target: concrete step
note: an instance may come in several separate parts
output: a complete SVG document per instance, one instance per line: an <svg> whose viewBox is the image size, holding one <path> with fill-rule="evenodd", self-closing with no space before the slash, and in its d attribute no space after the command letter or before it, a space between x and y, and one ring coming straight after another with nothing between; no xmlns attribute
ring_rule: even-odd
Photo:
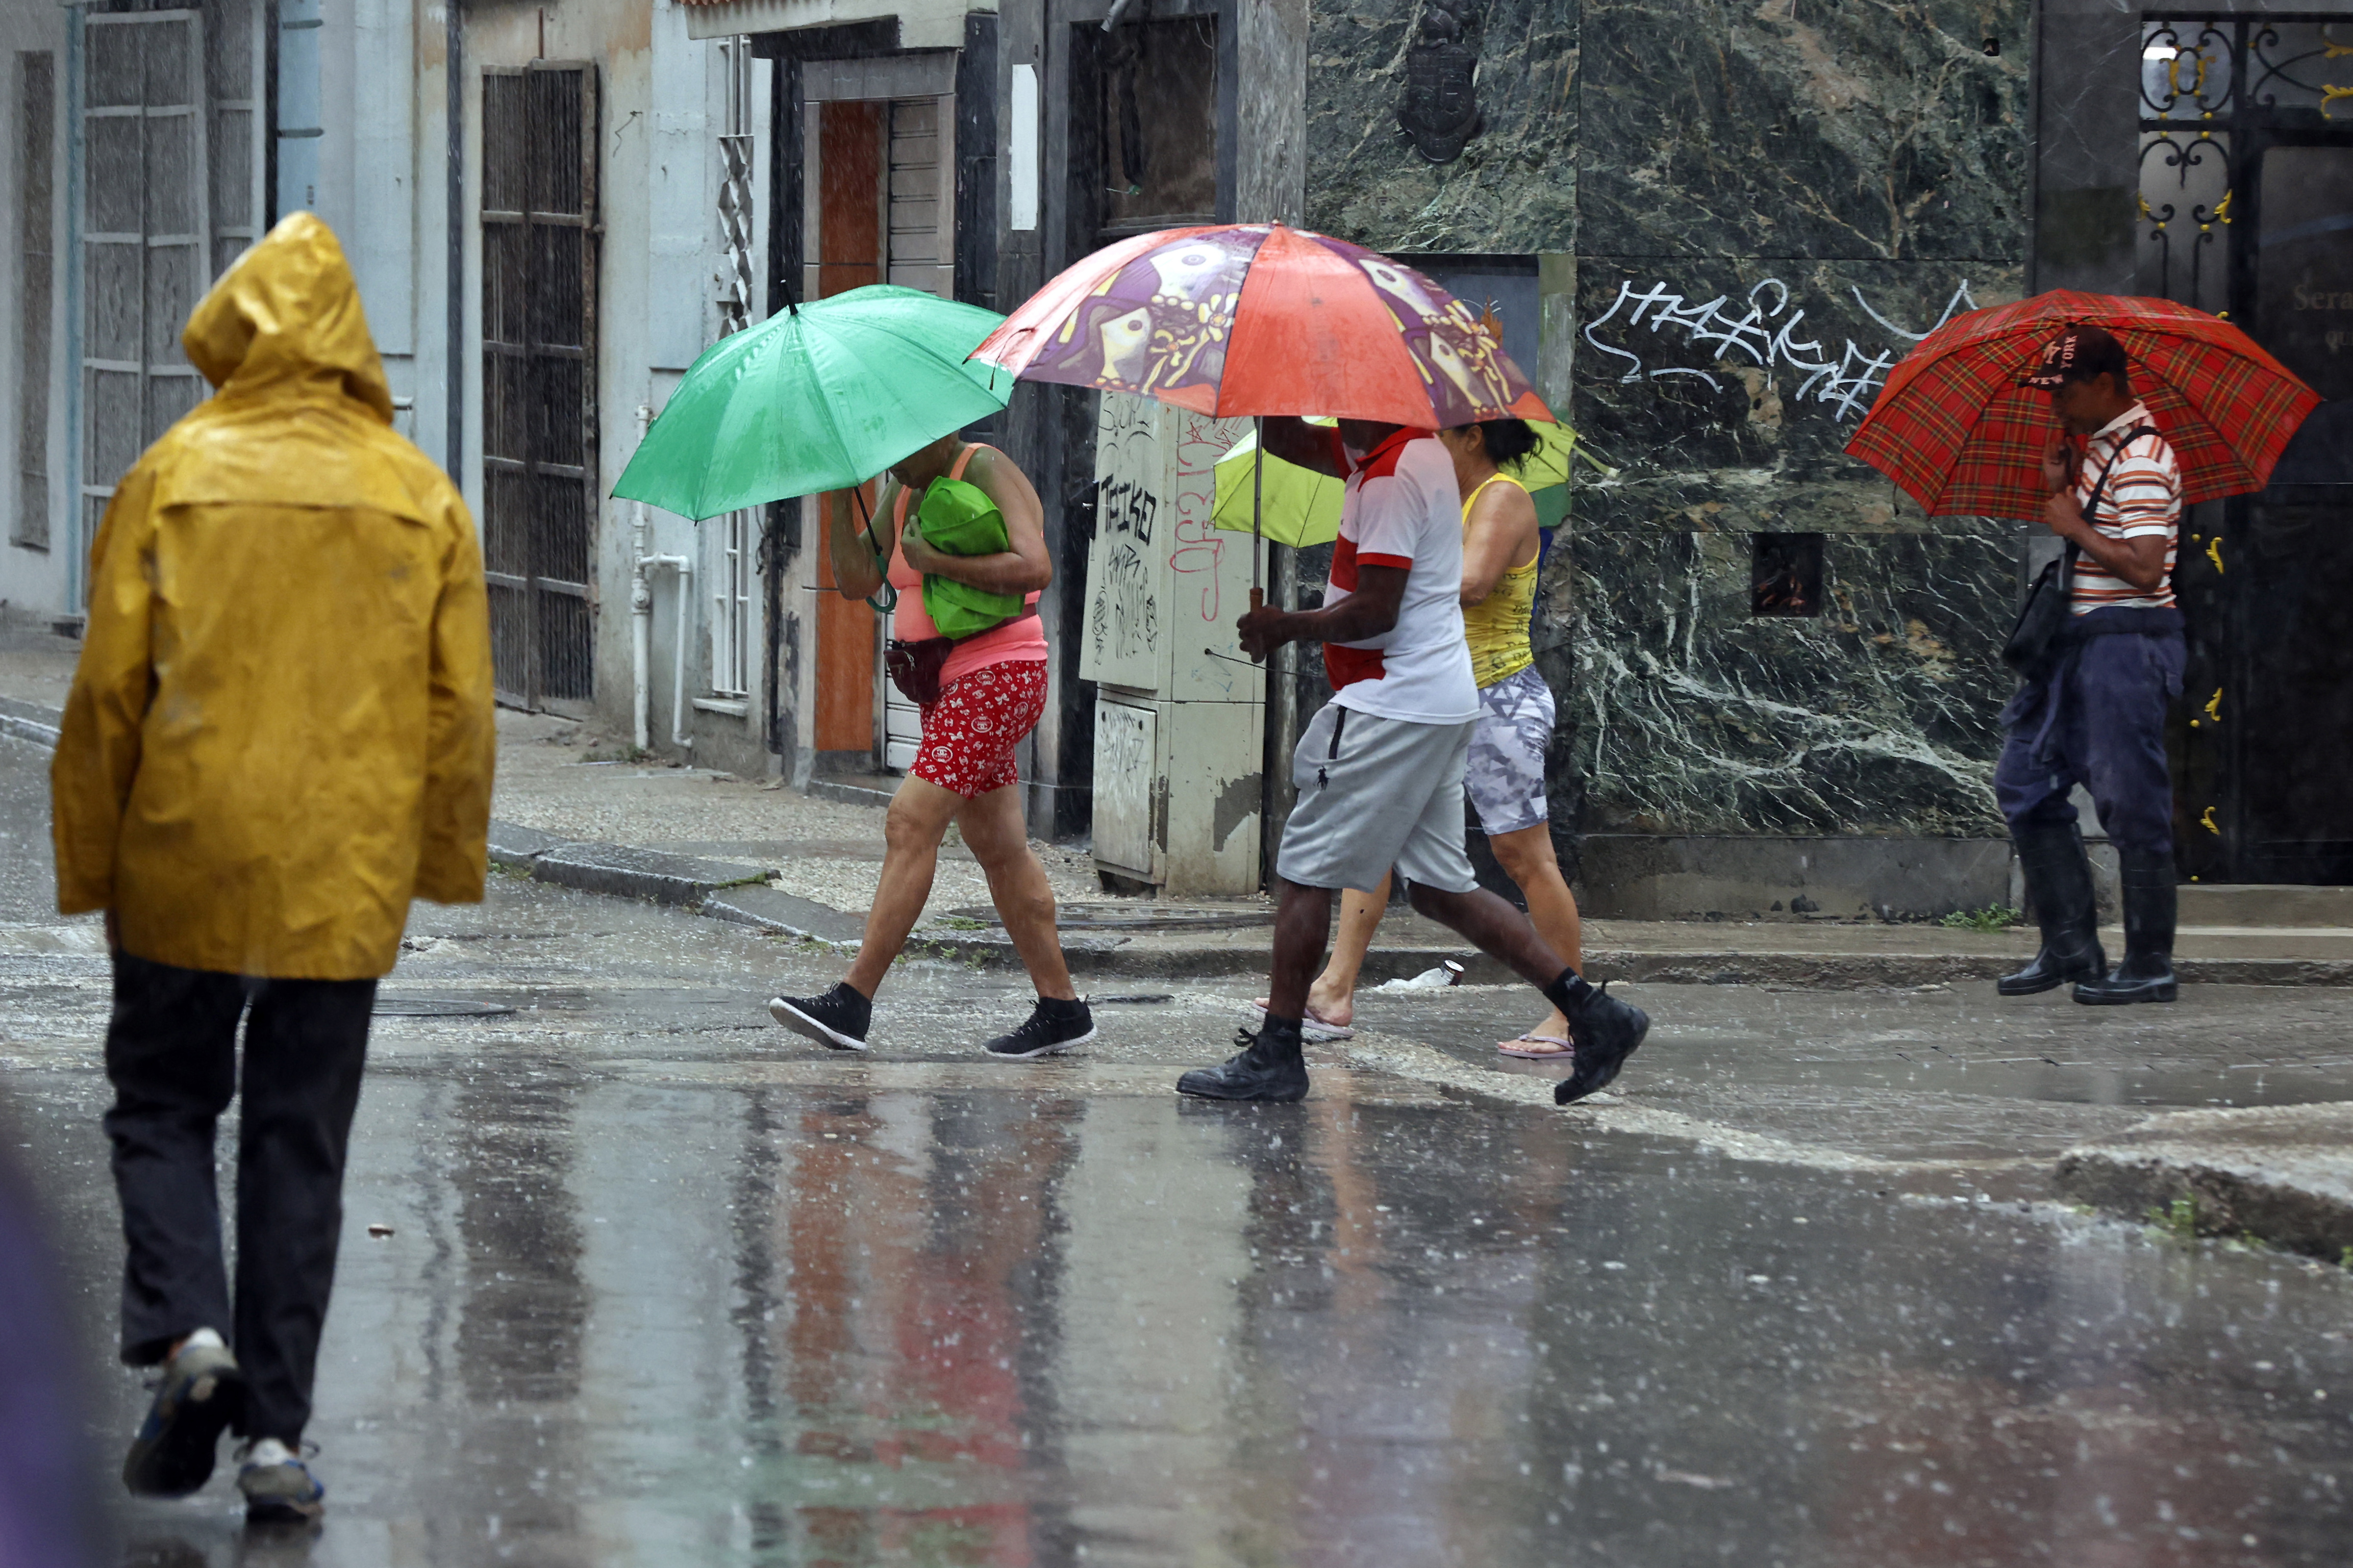
<svg viewBox="0 0 2353 1568"><path fill-rule="evenodd" d="M2188 884L2179 889L2179 921L2182 926L2295 928L2323 927L2353 927L2353 887L2243 884Z"/></svg>

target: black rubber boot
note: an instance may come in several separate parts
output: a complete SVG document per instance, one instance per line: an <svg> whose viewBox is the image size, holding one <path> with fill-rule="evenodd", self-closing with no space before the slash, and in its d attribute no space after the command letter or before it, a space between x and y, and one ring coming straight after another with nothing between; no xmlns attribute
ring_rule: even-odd
<svg viewBox="0 0 2353 1568"><path fill-rule="evenodd" d="M1247 1047L1219 1067L1187 1071L1176 1086L1180 1093L1202 1098L1288 1103L1304 1099L1309 1081L1303 1060L1301 1032L1296 1022L1270 1022L1256 1032L1238 1031L1234 1043Z"/></svg>
<svg viewBox="0 0 2353 1568"><path fill-rule="evenodd" d="M2040 824L2012 830L2021 872L2042 933L2042 947L2029 966L1997 979L1998 994L2007 996L2024 996L2051 990L2071 981L2097 981L2106 967L2097 935L2097 918L2090 865L2076 825Z"/></svg>
<svg viewBox="0 0 2353 1568"><path fill-rule="evenodd" d="M2170 962L2177 924L2178 876L2171 850L2158 853L2119 849L2126 949L2124 959L2111 973L2076 984L2073 1000L2087 1005L2118 1005L2147 1002L2171 1003L2178 999L2178 983Z"/></svg>

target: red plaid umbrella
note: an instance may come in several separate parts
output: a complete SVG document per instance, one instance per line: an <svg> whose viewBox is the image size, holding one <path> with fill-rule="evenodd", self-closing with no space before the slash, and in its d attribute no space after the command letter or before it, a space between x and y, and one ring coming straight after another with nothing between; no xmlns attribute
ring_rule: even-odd
<svg viewBox="0 0 2353 1568"><path fill-rule="evenodd" d="M2018 386L2058 331L2071 323L2098 325L2112 333L2127 352L2132 388L2177 453L2189 502L2261 489L2296 427L2322 399L2234 325L2195 309L2161 300L2053 290L2016 303L1963 314L1934 331L1893 369L1868 415L1844 450L1886 473L1932 515L1968 515L2031 520L2041 517L2045 494L2038 465L2060 430L2046 391Z"/></svg>

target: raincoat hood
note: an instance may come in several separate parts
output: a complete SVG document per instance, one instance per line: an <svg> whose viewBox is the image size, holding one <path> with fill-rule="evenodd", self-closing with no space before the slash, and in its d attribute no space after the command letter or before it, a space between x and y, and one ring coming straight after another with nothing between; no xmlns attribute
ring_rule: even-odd
<svg viewBox="0 0 2353 1568"><path fill-rule="evenodd" d="M332 230L311 212L290 214L230 267L193 312L181 339L189 362L225 396L338 390L369 408L380 423L391 424L393 406L388 384L367 325L355 280Z"/></svg>

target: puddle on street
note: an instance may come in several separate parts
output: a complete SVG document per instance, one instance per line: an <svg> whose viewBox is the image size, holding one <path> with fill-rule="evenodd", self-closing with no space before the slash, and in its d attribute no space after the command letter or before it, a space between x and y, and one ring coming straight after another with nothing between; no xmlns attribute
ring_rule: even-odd
<svg viewBox="0 0 2353 1568"><path fill-rule="evenodd" d="M476 1071L372 1078L346 1198L348 1229L312 1427L332 1509L310 1563L986 1564L1103 1563L1371 1564L2206 1565L2339 1562L2353 1468L2353 1279L2294 1259L2173 1245L2056 1209L1888 1193L1865 1179L1735 1163L1675 1146L1579 1133L1545 1111L1451 1099L1356 1104L1342 1073L1294 1108L1197 1106L1168 1096L776 1081L749 1067L708 1083ZM185 1504L111 1504L138 1563L254 1562L224 1478ZM111 1204L84 1125L42 1117L28 1156L69 1215L101 1220ZM71 1227L73 1298L103 1309L119 1254L108 1226ZM130 1374L106 1372L99 1431L110 1449L134 1424L144 1395Z"/></svg>

